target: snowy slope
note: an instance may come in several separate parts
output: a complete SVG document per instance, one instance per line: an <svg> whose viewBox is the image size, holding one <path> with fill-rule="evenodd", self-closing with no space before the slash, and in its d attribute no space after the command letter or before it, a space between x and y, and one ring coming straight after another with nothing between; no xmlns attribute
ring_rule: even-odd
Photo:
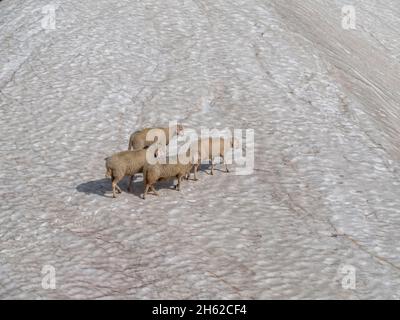
<svg viewBox="0 0 400 320"><path fill-rule="evenodd" d="M400 284L399 227L400 223L399 118L400 4L396 1L351 1L357 11L357 30L343 30L340 24L343 1L213 0L69 1L5 0L0 2L0 179L0 298L161 298L250 298L254 299L271 298L399 298ZM198 182L186 181L180 194L163 183L159 197L150 196L144 201L139 196L142 191L141 177L136 180L134 194L123 193L116 199L110 198L111 184L104 176L104 157L127 148L129 134L140 127L165 124L172 120L180 120L190 127L255 129L255 169L253 175L243 176L218 171L214 177L202 172ZM41 269L46 265L54 266L56 273L56 289L43 289ZM42 28L43 7L50 4L55 8L55 31ZM356 289L343 289L343 266L352 266L356 272Z"/></svg>

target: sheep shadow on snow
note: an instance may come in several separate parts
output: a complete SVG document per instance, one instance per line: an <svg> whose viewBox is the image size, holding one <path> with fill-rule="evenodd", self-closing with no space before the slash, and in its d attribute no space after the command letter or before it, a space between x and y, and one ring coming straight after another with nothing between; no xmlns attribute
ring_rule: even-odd
<svg viewBox="0 0 400 320"><path fill-rule="evenodd" d="M79 184L76 188L77 191L87 194L93 194L109 198L112 198L112 193L111 178L102 178L104 179L95 180ZM134 195L141 198L144 191L144 187L142 179L139 181L137 181L137 177L135 177L132 187L134 191L130 193ZM156 186L155 186L157 190L164 189L174 189L175 184L173 179L170 180L157 182ZM129 193L128 190L129 177L124 177L118 184L121 189L123 193ZM151 192L148 194L152 194ZM118 193L117 196L118 199Z"/></svg>
<svg viewBox="0 0 400 320"><path fill-rule="evenodd" d="M110 192L112 191L111 184L111 180L108 178L102 178L104 179L95 180L87 182L82 183L77 186L76 189L78 192L82 192L86 194L95 194L101 196L107 197L106 192Z"/></svg>
<svg viewBox="0 0 400 320"><path fill-rule="evenodd" d="M112 198L112 193L111 178L102 178L104 179L95 180L79 184L76 188L77 191L87 194L93 194L101 196L106 197ZM165 189L175 189L176 179L170 179L166 180L158 181L155 186L156 190ZM144 186L141 178L138 182L138 178L136 175L133 184L133 194L141 198L144 191ZM122 191L122 192L129 193L128 190L129 177L124 177L118 184ZM210 165L208 164L201 164L199 168L199 172L201 171L209 175ZM215 171L224 171L218 168L214 168ZM190 180L194 179L193 178L193 174L192 172ZM151 191L149 194L153 194ZM118 193L117 196L118 199Z"/></svg>

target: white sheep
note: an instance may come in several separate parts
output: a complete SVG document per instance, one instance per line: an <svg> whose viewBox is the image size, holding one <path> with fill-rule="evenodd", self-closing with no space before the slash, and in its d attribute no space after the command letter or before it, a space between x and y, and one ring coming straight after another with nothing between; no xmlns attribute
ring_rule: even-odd
<svg viewBox="0 0 400 320"><path fill-rule="evenodd" d="M200 138L196 141L192 143L191 147L192 151L197 152L198 156L198 162L194 164L194 180L198 180L197 175L198 168L203 160L209 160L211 163L211 170L210 174L213 175L214 173L214 158L219 157L223 158L223 163L225 164L226 172L230 172L228 166L225 160L226 154L229 151L234 148L239 148L239 140L232 138L229 139L221 137L219 138L207 137L209 138Z"/></svg>

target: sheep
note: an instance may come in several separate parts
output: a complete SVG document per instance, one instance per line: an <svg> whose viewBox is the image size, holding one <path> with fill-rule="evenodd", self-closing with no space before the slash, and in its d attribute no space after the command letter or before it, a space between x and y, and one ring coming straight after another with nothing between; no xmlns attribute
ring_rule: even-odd
<svg viewBox="0 0 400 320"><path fill-rule="evenodd" d="M130 137L128 146L128 150L137 150L146 148L150 145L158 140L158 137L162 137L164 135L166 139L165 144L168 145L169 143L169 139L176 134L179 135L183 133L183 127L181 124L177 124L176 127L166 128L147 128L134 132ZM153 140L148 140L145 138L152 138L147 136L151 130L155 130L150 133L155 135ZM171 133L170 131L171 128Z"/></svg>
<svg viewBox="0 0 400 320"><path fill-rule="evenodd" d="M178 181L175 187L177 191L180 191L181 182L182 178L186 176L190 171L194 165L194 161L189 161L185 165L183 162L179 162L179 156L177 163L167 163L145 164L143 171L143 176L145 187L143 195L143 199L145 199L149 189L151 189L157 197L159 193L155 190L154 185L157 181L162 180L166 180L173 179L177 178ZM157 150L155 155L158 156Z"/></svg>
<svg viewBox="0 0 400 320"><path fill-rule="evenodd" d="M130 176L130 180L128 188L128 192L132 192L132 185L133 179L135 174L143 172L143 168L147 161L147 152L153 149L141 149L143 150L128 151L124 151L116 153L110 157L105 158L106 164L106 177L110 177L112 184L113 198L116 198L116 190L121 194L121 190L117 184L120 181L126 176Z"/></svg>
<svg viewBox="0 0 400 320"><path fill-rule="evenodd" d="M223 160L224 165L225 163L226 172L229 172L228 166L225 160L225 156L226 152L233 148L238 148L239 144L239 140L232 138L228 139L220 137L221 138L214 138L211 137L207 138L200 138L192 144L191 148L197 152L199 161L193 166L194 178L195 182L198 180L197 175L198 168L203 160L209 160L211 163L211 170L210 174L213 175L214 173L214 166L213 159L220 156ZM190 173L186 176L187 180L190 176Z"/></svg>

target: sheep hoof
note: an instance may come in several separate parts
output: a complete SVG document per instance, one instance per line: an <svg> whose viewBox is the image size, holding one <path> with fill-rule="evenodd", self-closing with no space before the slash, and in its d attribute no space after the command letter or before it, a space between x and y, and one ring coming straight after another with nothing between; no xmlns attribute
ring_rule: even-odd
<svg viewBox="0 0 400 320"><path fill-rule="evenodd" d="M197 178L192 179L195 181L196 181L200 180Z"/></svg>

